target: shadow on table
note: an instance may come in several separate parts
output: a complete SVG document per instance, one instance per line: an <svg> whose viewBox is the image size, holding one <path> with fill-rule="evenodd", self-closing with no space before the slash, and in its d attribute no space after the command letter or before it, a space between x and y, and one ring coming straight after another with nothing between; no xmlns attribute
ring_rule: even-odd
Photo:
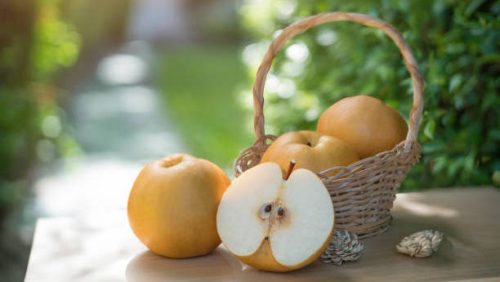
<svg viewBox="0 0 500 282"><path fill-rule="evenodd" d="M149 251L143 252L137 255L127 264L126 275L127 282L141 282L146 281L150 282L165 281L191 281L195 280L206 281L305 281L353 281L351 279L340 272L336 272L332 277L331 269L336 266L324 264L318 261L310 266L292 273L272 273L259 271L241 263L224 249L223 247L219 247L211 254L204 256L187 259L170 259L156 255Z"/></svg>
<svg viewBox="0 0 500 282"><path fill-rule="evenodd" d="M394 238L394 245L406 236L422 230L431 229L437 230L443 232L444 236L443 240L439 248L438 253L427 259L416 259L410 260L415 264L420 265L420 264L432 266L436 268L452 267L461 256L482 256L474 247L475 243L469 236L461 231L462 220L468 215L462 213L456 206L449 203L446 198L439 194L436 195L423 199L417 195L413 195L403 199L398 207L399 211L395 217L391 228L389 231L389 237ZM432 264L428 263L432 259Z"/></svg>
<svg viewBox="0 0 500 282"><path fill-rule="evenodd" d="M152 282L161 281L178 281L198 279L208 279L212 277L221 280L231 278L232 272L232 268L226 260L221 254L221 250L217 249L212 253L208 255L189 259L170 259L159 256L149 251L142 252L133 258L127 265L126 274L127 282L137 282L148 281Z"/></svg>

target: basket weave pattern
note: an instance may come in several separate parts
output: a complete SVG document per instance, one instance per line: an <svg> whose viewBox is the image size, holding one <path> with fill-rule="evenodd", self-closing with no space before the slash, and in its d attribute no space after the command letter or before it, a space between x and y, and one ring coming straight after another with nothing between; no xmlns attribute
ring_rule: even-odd
<svg viewBox="0 0 500 282"><path fill-rule="evenodd" d="M236 161L234 169L236 176L259 163L262 156L269 145L276 137L272 135L266 135L264 130L263 93L266 77L274 58L289 39L315 26L336 21L349 21L382 30L392 39L399 49L406 67L411 75L413 86L413 105L410 115L408 133L406 139L392 149L361 160L346 167L332 167L318 174L330 193L335 209L335 215L336 227L341 230L348 230L357 234L361 239L381 233L388 229L391 219L390 213L397 190L411 167L419 160L420 152L420 146L417 141L418 130L423 109L423 81L411 51L398 31L392 26L378 19L361 14L337 12L332 12L309 17L293 24L284 29L272 42L258 70L253 88L254 114L254 126L256 138L254 145L242 152ZM333 171L338 172L332 176L326 176Z"/></svg>

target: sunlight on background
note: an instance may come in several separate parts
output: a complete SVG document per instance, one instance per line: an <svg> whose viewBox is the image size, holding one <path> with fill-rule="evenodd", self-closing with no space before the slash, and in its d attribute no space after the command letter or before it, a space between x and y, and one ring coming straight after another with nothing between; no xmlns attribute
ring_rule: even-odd
<svg viewBox="0 0 500 282"><path fill-rule="evenodd" d="M309 51L307 45L301 42L293 44L286 48L285 55L286 53L287 58L294 62L302 63L306 61L309 56Z"/></svg>
<svg viewBox="0 0 500 282"><path fill-rule="evenodd" d="M147 72L146 73L147 68L145 63L142 59L138 57L133 55L117 54L118 55L113 55L103 59L103 60L98 67L97 72L98 77L105 83L110 85L117 84L134 84L138 83L142 81L146 78Z"/></svg>
<svg viewBox="0 0 500 282"><path fill-rule="evenodd" d="M85 92L81 97L76 98L79 106L75 111L80 115L84 115L88 118L93 118L98 119L112 116L120 113L125 114L146 114L155 110L158 100L156 96L155 90L147 86L137 85L125 87L117 87L108 93L104 93L96 91ZM105 103L114 103L113 107Z"/></svg>
<svg viewBox="0 0 500 282"><path fill-rule="evenodd" d="M37 268L37 277L25 277L30 281L37 281L41 277L50 277L52 281L71 281L75 282L94 281L125 281L124 271L132 256L144 250L143 245L138 242L128 227L127 218L115 210L98 213L88 214L84 217L60 217L48 219L41 219L36 227L44 230L43 234L35 234L35 240L44 248L37 248L30 258L30 265L43 265L43 268ZM88 272L88 265L101 265L99 269ZM63 264L64 269L60 269Z"/></svg>
<svg viewBox="0 0 500 282"><path fill-rule="evenodd" d="M36 182L34 189L39 203L39 207L45 216L74 216L81 218L86 216L104 214L117 209L125 209L129 190L140 169L140 165L135 165L129 162L103 159L105 160L88 160L82 165L78 165L71 169L62 171L57 174L43 177Z"/></svg>
<svg viewBox="0 0 500 282"><path fill-rule="evenodd" d="M337 36L334 30L326 30L326 29L318 32L318 34L316 37L316 41L317 41L319 45L325 46L329 46L333 44L337 41Z"/></svg>
<svg viewBox="0 0 500 282"><path fill-rule="evenodd" d="M441 205L431 205L418 202L418 197L413 194L398 194L397 199L398 202L401 207L416 215L430 217L434 217L453 218L459 216L459 211L457 210L448 208Z"/></svg>

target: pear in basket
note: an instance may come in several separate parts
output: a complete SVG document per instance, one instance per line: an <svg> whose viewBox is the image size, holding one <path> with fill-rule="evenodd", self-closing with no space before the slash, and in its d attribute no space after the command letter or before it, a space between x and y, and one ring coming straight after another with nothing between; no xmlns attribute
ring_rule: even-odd
<svg viewBox="0 0 500 282"><path fill-rule="evenodd" d="M405 139L408 129L407 125L405 121L398 112L386 105L381 101L373 97L363 95L359 95L342 99L335 103L322 113L318 122L317 128L317 132L321 134L326 134L340 139L350 145L353 149L362 159L390 149Z"/></svg>
<svg viewBox="0 0 500 282"><path fill-rule="evenodd" d="M337 138L326 135L322 135L313 131L297 131L286 133L277 138L264 153L260 163L271 162L276 162L285 174L291 160L296 161L296 168L305 168L317 173L335 166L347 166L355 162L359 159L356 153L344 142ZM335 174L337 171L332 171L330 175Z"/></svg>

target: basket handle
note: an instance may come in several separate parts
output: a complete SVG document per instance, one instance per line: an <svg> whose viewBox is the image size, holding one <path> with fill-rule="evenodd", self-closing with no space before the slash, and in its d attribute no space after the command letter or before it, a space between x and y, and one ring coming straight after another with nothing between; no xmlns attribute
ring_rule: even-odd
<svg viewBox="0 0 500 282"><path fill-rule="evenodd" d="M265 144L267 138L264 127L264 111L263 113L264 100L263 93L267 74L272 64L274 58L286 42L295 36L304 32L313 27L330 22L341 21L349 21L370 27L376 28L381 30L392 39L399 49L403 58L405 65L411 76L413 87L413 105L410 114L409 128L405 142L405 149L410 150L412 142L416 142L423 109L423 86L424 82L420 73L416 62L410 49L399 32L391 25L379 19L362 14L356 13L334 12L320 14L303 19L287 27L273 40L266 53L258 69L253 87L254 117L254 127L256 138L256 143Z"/></svg>

